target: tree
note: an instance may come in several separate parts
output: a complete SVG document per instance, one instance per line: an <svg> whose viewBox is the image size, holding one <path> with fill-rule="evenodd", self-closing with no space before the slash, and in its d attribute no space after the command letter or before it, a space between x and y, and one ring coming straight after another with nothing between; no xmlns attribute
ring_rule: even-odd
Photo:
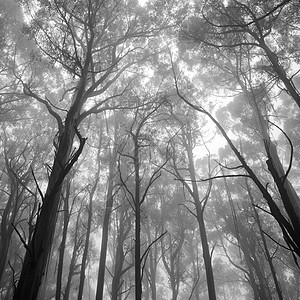
<svg viewBox="0 0 300 300"><path fill-rule="evenodd" d="M108 147L109 165L107 184L107 191L105 209L103 222L102 229L102 235L99 265L98 278L97 284L96 299L103 299L103 292L105 272L105 266L107 251L107 247L109 230L110 216L113 208L114 198L115 181L116 173L117 148L118 126L116 120L117 116L113 117L114 123L114 138L112 142L113 145ZM100 156L98 159L98 163L100 163ZM116 291L119 289L115 289Z"/></svg>
<svg viewBox="0 0 300 300"><path fill-rule="evenodd" d="M216 295L213 272L211 261L211 254L207 237L206 228L204 218L204 210L208 200L212 183L210 182L204 197L200 200L200 195L197 183L197 178L194 160L193 149L196 145L195 138L193 134L194 129L190 121L188 121L189 115L174 115L175 120L179 123L180 129L179 141L178 141L184 152L183 157L177 157L178 149L174 148L172 159L172 168L175 176L183 185L193 200L193 203L195 207L195 213L190 210L193 216L196 217L199 227L206 275L206 279L209 297L211 300L216 299Z"/></svg>
<svg viewBox="0 0 300 300"><path fill-rule="evenodd" d="M270 212L276 220L282 231L284 239L292 253L294 256L294 252L298 256L300 256L300 241L296 233L298 230L298 223L297 218L294 218L294 214L290 216L290 219L285 217L285 215L281 211L279 207L268 190L249 165L246 161L242 154L234 144L224 129L214 116L200 105L195 104L188 100L186 96L182 95L179 89L178 78L175 72L175 68L173 62L172 65L176 91L179 98L186 103L192 108L197 111L207 116L215 125L221 133L225 139L229 146L240 162L239 166L233 168L229 168L229 170L240 169L244 169L247 174L241 174L233 175L234 176L243 176L251 178L264 197L268 204ZM280 179L275 177L274 180L275 182L280 181ZM270 164L269 169L274 167ZM219 178L217 176L211 178ZM225 175L228 176L232 176L232 175Z"/></svg>
<svg viewBox="0 0 300 300"><path fill-rule="evenodd" d="M135 178L130 186L127 179L124 179L124 174L120 173L120 179L122 184L128 195L128 200L133 209L135 218L134 222L135 226L134 267L135 265L135 300L141 299L142 295L142 285L143 271L145 263L149 251L147 248L142 256L141 253L141 209L142 205L145 201L149 191L153 184L161 175L161 170L164 166L168 158L165 158L165 162L152 162L151 155L152 150L155 154L155 142L153 136L155 137L155 127L152 131L152 135L146 132L146 129L151 132L149 125L154 122L159 122L160 115L158 110L164 106L164 99L155 99L156 101L152 103L137 99L138 106L143 107L135 110L132 121L128 129L128 134L129 140L124 142L130 143L128 146L124 143L124 150L120 151L120 155L128 160L133 164L132 176ZM147 147L150 155L147 159ZM141 180L147 175L146 180ZM125 177L131 177L131 173ZM159 166L154 168L150 165Z"/></svg>
<svg viewBox="0 0 300 300"><path fill-rule="evenodd" d="M183 253L184 245L186 238L186 233L189 223L186 211L180 206L183 196L178 190L175 190L171 199L166 197L162 201L162 223L164 223L164 227L167 228L168 232L161 240L161 255L162 261L168 276L169 285L171 289L172 295L171 299L174 300L178 299L180 285L184 280L186 269L184 265ZM174 216L176 216L176 224L173 223Z"/></svg>
<svg viewBox="0 0 300 300"><path fill-rule="evenodd" d="M153 36L157 30L151 23L139 22L145 15L143 10L134 10L135 6L128 6L118 1L81 1L77 3L53 0L39 3L39 10L34 10L30 2L25 2L27 10L34 16L27 30L34 38L46 58L58 63L75 79L75 85L66 89L61 95L62 104L66 104L67 108L64 123L60 114L62 110L50 103L59 103L39 95L39 89L34 89L34 74L20 79L23 85L25 95L34 99L47 107L49 114L55 118L58 130L55 141L56 151L46 193L42 197L43 204L36 225L34 233L26 248L26 254L21 274L15 294L14 299L25 299L35 299L48 261L60 197L63 180L82 152L86 139L82 137L78 129L79 124L90 114L95 114L114 107L114 104L107 106L116 98L126 90L128 85L110 94L110 88L126 70L149 56L141 47L147 39ZM77 139L79 143L78 150L73 151L73 142ZM67 104L65 100L68 94L71 98ZM56 30L52 30L54 23ZM89 105L83 110L85 104Z"/></svg>
<svg viewBox="0 0 300 300"><path fill-rule="evenodd" d="M279 80L283 85L282 89L284 89L300 107L300 95L294 81L294 77L298 72L289 67L291 62L299 55L298 51L294 47L294 36L288 36L286 30L293 30L293 26L298 26L299 22L298 14L299 10L299 4L295 1L290 0L261 2L262 1L253 1L245 3L242 1L233 0L231 1L206 1L203 7L196 8L196 14L191 17L184 34L198 43L202 43L207 46L207 50L214 49L224 49L232 53L241 49L250 47L252 53L260 54L261 60L256 66L258 68L274 80ZM287 41L291 42L291 47L285 47ZM278 41L274 36L279 36ZM285 60L280 58L285 56Z"/></svg>

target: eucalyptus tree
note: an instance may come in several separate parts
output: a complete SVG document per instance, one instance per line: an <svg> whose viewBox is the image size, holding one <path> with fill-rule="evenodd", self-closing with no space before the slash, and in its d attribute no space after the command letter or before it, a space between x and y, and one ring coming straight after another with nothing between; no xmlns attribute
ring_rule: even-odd
<svg viewBox="0 0 300 300"><path fill-rule="evenodd" d="M273 193L265 186L263 181L247 161L246 157L243 154L242 149L238 149L238 148L222 126L213 115L209 112L200 104L189 99L188 96L182 94L179 88L178 82L178 78L175 73L174 64L173 67L176 89L179 97L181 99L197 111L207 116L214 124L224 137L230 148L237 158L240 164L240 165L232 167L225 167L230 174L226 174L221 176L213 176L208 179L210 180L224 177L249 177L260 191L267 203L271 214L276 220L281 229L284 239L296 261L296 257L294 254L300 257L300 241L297 233L298 229L297 224L293 223L293 219L290 220L281 209L281 205L276 202ZM242 170L242 172L232 173L235 170ZM194 96L198 94L195 92Z"/></svg>
<svg viewBox="0 0 300 300"><path fill-rule="evenodd" d="M243 55L248 55L244 48L248 48L255 57L255 66L264 76L277 83L279 87L287 93L295 102L300 108L300 95L296 85L296 79L299 68L297 67L299 54L299 49L296 47L299 23L299 5L298 1L291 0L273 1L261 2L263 1L239 1L235 0L223 1L215 1L211 0L197 5L191 17L187 19L186 27L184 33L198 44L202 45L203 49L214 52L225 51L232 54L239 53Z"/></svg>
<svg viewBox="0 0 300 300"><path fill-rule="evenodd" d="M131 240L132 235L133 221L132 223L133 216L130 205L127 201L124 193L121 191L116 196L115 202L119 207L115 211L112 217L113 218L111 232L112 238L110 252L112 253L111 257L112 263L111 271L112 277L110 289L111 300L118 300L122 294L128 296L131 292L133 285L130 280L126 280L131 277L126 275L130 273L134 266L133 260L134 261L132 252L134 246Z"/></svg>
<svg viewBox="0 0 300 300"><path fill-rule="evenodd" d="M107 147L107 152L109 163L108 169L107 188L105 207L105 209L102 227L102 234L100 255L98 275L96 297L96 299L103 299L103 293L104 283L106 264L107 248L109 233L110 217L113 209L114 203L114 197L117 192L116 189L116 177L117 147L117 139L119 135L119 125L117 121L117 117L121 114L119 112L115 112L111 119L112 119L113 124L110 128L113 136ZM100 155L97 160L97 163L100 164ZM113 290L118 291L118 288ZM98 175L96 178L99 176L99 172Z"/></svg>
<svg viewBox="0 0 300 300"><path fill-rule="evenodd" d="M266 162L268 169L272 176L279 193L281 196L282 202L291 222L295 228L299 228L300 204L300 200L295 190L288 177L290 171L292 167L293 153L293 143L285 133L281 130L286 137L288 141L290 149L290 155L287 170L285 171L275 142L271 138L271 126L279 128L272 120L270 116L272 113L272 101L275 96L272 93L272 87L266 82L260 82L256 79L250 62L251 58L249 55L248 60L243 59L240 54L236 53L234 57L235 64L227 58L226 68L232 79L236 84L240 93L233 101L234 102L245 100L247 108L239 102L241 115L235 117L239 119L247 126L246 109L248 113L248 118L251 123L250 125L256 132L256 134L261 140L265 150Z"/></svg>
<svg viewBox="0 0 300 300"><path fill-rule="evenodd" d="M150 190L155 182L161 175L161 171L168 159L168 152L164 149L160 150L157 123L163 121L165 117L163 111L165 103L165 99L160 97L147 99L147 95L142 98L136 95L137 108L132 113L130 122L128 127L126 136L123 144L119 151L121 157L119 170L121 183L126 192L128 200L133 210L135 218L134 221L135 228L134 235L134 255L135 277L135 300L141 299L142 295L142 281L144 273L144 267L151 244L144 250L144 253L141 252L141 225L142 207L147 197ZM160 158L160 151L166 153L166 157ZM167 145L162 145L165 149ZM121 169L122 165L126 166ZM132 164L132 168L128 167Z"/></svg>
<svg viewBox="0 0 300 300"><path fill-rule="evenodd" d="M253 291L254 299L272 299L273 297L271 289L270 274L267 261L265 258L265 253L262 244L256 220L253 218L252 205L246 196L242 198L246 191L241 191L242 187L237 183L241 180L235 180L235 186L232 182L229 186L225 177L225 186L219 187L220 191L218 191L219 196L215 204L216 220L219 220L218 230L221 230L224 240L222 243L223 247L229 248L224 244L231 244L238 248L239 258L230 256L228 249L224 250L232 265L239 270L243 271L247 280ZM223 199L227 197L227 202ZM277 296L282 296L280 292ZM245 200L241 201L240 198Z"/></svg>
<svg viewBox="0 0 300 300"><path fill-rule="evenodd" d="M197 135L197 129L200 130L197 123L199 122L194 111L188 107L186 111L183 110L185 106L184 104L172 112L172 116L177 124L179 131L175 137L171 140L172 150L172 157L170 165L171 172L174 174L175 178L181 182L191 198L195 209L188 209L196 219L198 223L200 234L201 242L206 273L206 281L208 289L208 295L211 300L216 299L216 293L213 273L211 253L206 231L205 218L205 208L211 191L212 181L207 185L207 189L202 199L199 185L198 184L198 175L195 166L195 159L193 151L196 146L199 139ZM208 173L211 172L209 167ZM202 135L200 131L198 135Z"/></svg>
<svg viewBox="0 0 300 300"><path fill-rule="evenodd" d="M145 298L156 300L159 299L158 285L163 279L162 275L164 271L161 271L162 265L161 267L163 248L167 251L166 255L168 258L168 249L164 242L169 240L169 236L176 238L177 234L171 234L173 222L177 220L171 212L173 212L177 209L172 204L172 198L174 186L173 178L165 172L160 178L160 180L155 183L151 192L148 196L142 210L142 223L143 225L142 236L144 240L150 246L147 256L147 261L145 262L144 273L148 284L145 283ZM166 231L169 233L166 239L164 239L165 235L161 238L161 233Z"/></svg>
<svg viewBox="0 0 300 300"><path fill-rule="evenodd" d="M205 81L204 76L209 73L212 79L210 87L226 95L231 95L236 92L240 93L252 110L251 114L254 118L256 132L260 137L265 149L265 163L272 177L272 182L276 187L283 203L276 203L266 188L260 185L266 178L254 180L266 199L270 208L271 213L275 218L282 229L283 236L292 252L299 256L299 240L296 233L299 229L300 222L299 199L293 187L287 178L291 169L293 149L292 143L287 136L291 149L291 158L285 171L280 161L275 144L270 137L271 124L269 117L270 107L278 102L278 98L270 102L271 95L277 93L279 89L274 85L281 82L284 86L278 88L285 89L292 98L297 102L298 92L295 85L294 67L285 66L284 60L274 56L291 51L295 54L296 49L284 49L282 44L277 44L271 50L271 41L277 33L282 39L285 35L280 31L275 20L283 23L294 16L292 8L296 10L300 7L293 1L260 3L253 1L245 3L240 1L214 2L207 1L202 7L196 7L193 15L187 22L187 26L181 35L191 41L190 45L189 56L199 57L203 66L202 71L197 67L202 85ZM191 101L187 101L192 107L208 116L218 127L243 166L245 161L237 147L229 140L228 133L214 117L214 113ZM266 63L266 59L272 64L274 76L264 73L262 65ZM291 56L287 56L287 61L295 66L296 60ZM179 92L176 78L175 84L182 100L187 100L187 96ZM253 180L255 173L250 174L248 173ZM297 17L292 21L298 24ZM293 34L290 39L294 40Z"/></svg>
<svg viewBox="0 0 300 300"><path fill-rule="evenodd" d="M14 228L21 223L23 218L27 218L27 214L30 210L30 203L36 206L34 210L38 210L38 202L33 191L28 188L33 182L31 166L32 168L35 164L39 153L33 153L30 143L22 149L18 144L8 140L6 129L3 127L1 143L2 148L1 167L1 206L0 239L0 288L3 292L4 287L7 285L8 281L3 278L9 267L7 263L11 256L9 253L9 249L13 236ZM27 155L29 155L32 150L33 159L32 162L28 162ZM17 231L19 235L21 233Z"/></svg>
<svg viewBox="0 0 300 300"><path fill-rule="evenodd" d="M147 52L146 46L151 38L158 33L158 25L153 23L147 16L147 11L136 3L128 3L117 1L84 1L74 2L53 0L34 3L30 1L22 1L21 3L28 19L28 25L23 30L34 39L40 50L40 58L48 62L45 76L55 73L48 67L57 68L64 75L59 78L63 83L57 93L49 92L45 96L42 91L44 86L50 83L52 91L59 83L54 80L49 82L46 77L41 76L37 78L35 74L34 66L24 74L17 73L19 79L23 86L24 94L47 108L48 112L56 121L57 133L54 140L55 148L55 155L49 178L46 192L42 197L42 205L32 237L26 246L26 254L22 270L15 294L13 299L35 299L47 264L54 230L61 191L62 182L80 155L86 142L79 131L78 126L87 116L120 106L116 101L118 97L128 89L129 84L133 77L128 74L124 85L115 85L126 71L149 58L152 53ZM78 149L73 150L73 143L76 139L79 143Z"/></svg>
<svg viewBox="0 0 300 300"><path fill-rule="evenodd" d="M161 259L167 274L168 280L172 295L170 299L174 300L179 299L181 288L185 280L188 267L185 263L185 248L187 232L190 228L192 223L189 218L189 213L184 206L184 194L180 186L176 186L169 184L169 188L170 192L162 197L161 204L161 220L163 228L167 229L167 234L160 240L161 250Z"/></svg>

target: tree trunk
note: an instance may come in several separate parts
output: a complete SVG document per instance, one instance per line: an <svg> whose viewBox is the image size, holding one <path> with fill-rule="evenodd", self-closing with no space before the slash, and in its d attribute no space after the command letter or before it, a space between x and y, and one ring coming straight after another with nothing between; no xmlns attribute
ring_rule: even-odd
<svg viewBox="0 0 300 300"><path fill-rule="evenodd" d="M98 275L96 295L96 300L102 300L103 298L104 283L106 264L107 249L109 229L110 216L112 211L114 197L113 193L114 185L114 176L115 176L114 172L116 160L117 153L115 144L112 153L110 153L109 173L108 178L108 186L107 190L106 203L104 217L102 228L102 235L100 255ZM115 125L115 134L114 141L116 142L117 127Z"/></svg>
<svg viewBox="0 0 300 300"><path fill-rule="evenodd" d="M294 188L288 179L286 175L283 167L278 155L277 149L275 144L271 140L269 133L269 127L268 120L266 120L258 106L259 99L256 99L260 96L260 98L265 97L267 92L259 90L260 95L256 95L256 91L257 90L253 89L249 92L246 87L241 80L237 78L238 82L240 85L246 98L252 109L256 119L257 127L261 135L267 155L268 159L267 163L269 171L273 177L278 189L281 196L282 202L294 228L298 231L300 230L300 200Z"/></svg>
<svg viewBox="0 0 300 300"><path fill-rule="evenodd" d="M97 171L95 175L95 178L94 183L91 189L90 194L89 210L88 214L87 235L86 237L84 251L82 259L80 277L80 281L78 295L78 300L82 299L85 276L85 274L86 262L88 254L89 240L91 229L93 210L92 212L93 202L93 198L97 188L100 178L101 161L100 156L102 148L102 130L100 133L98 149L97 156ZM98 299L97 296L97 292L96 295L96 299ZM102 236L102 241L103 239L103 234ZM101 248L101 252L102 254L102 250ZM98 289L97 287L97 291L98 293ZM103 298L98 298L101 299Z"/></svg>
<svg viewBox="0 0 300 300"><path fill-rule="evenodd" d="M203 256L206 274L206 278L208 290L209 300L216 300L216 295L214 279L212 266L211 261L211 257L207 237L206 233L206 229L204 219L204 206L202 206L199 195L199 193L196 181L196 176L194 164L193 154L190 145L191 139L190 141L189 137L187 132L186 136L188 140L185 145L188 156L190 178L192 182L192 191L193 191L192 195L194 202L196 210L197 219L199 226ZM211 183L210 182L209 191L211 187Z"/></svg>
<svg viewBox="0 0 300 300"><path fill-rule="evenodd" d="M82 77L78 86L78 90L73 103L67 115L63 132L59 132L61 136L55 157L52 170L49 178L48 185L39 216L37 218L35 230L33 236L26 247L26 252L21 274L14 296L13 300L32 300L36 299L41 282L43 276L48 262L54 232L57 218L57 213L59 205L61 192L61 187L64 179L81 153L85 142L80 135L80 146L74 156L70 159L74 139L76 132L77 121L83 103L82 98L84 91L86 78Z"/></svg>
<svg viewBox="0 0 300 300"><path fill-rule="evenodd" d="M262 239L266 258L269 264L272 276L275 286L278 297L279 300L283 300L283 296L282 293L277 277L274 265L273 264L273 260L270 254L265 237L257 210L254 204L254 199L253 199L249 184L248 183L247 178L246 180L246 185L247 191L251 201L255 217L259 230L261 238Z"/></svg>
<svg viewBox="0 0 300 300"><path fill-rule="evenodd" d="M140 256L141 248L140 250L141 244L141 223L140 216L141 218L140 203L140 178L139 174L140 170L139 153L138 134L133 136L134 144L134 160L135 182L135 204L134 202L135 213L135 261L134 259L135 265L135 300L140 300L142 299L141 264L141 254Z"/></svg>
<svg viewBox="0 0 300 300"><path fill-rule="evenodd" d="M64 293L63 300L69 300L70 291L71 289L72 279L75 274L76 268L76 262L78 247L78 237L79 233L80 213L81 213L79 210L77 217L75 231L74 243L71 260L69 268L69 271L68 278Z"/></svg>
<svg viewBox="0 0 300 300"><path fill-rule="evenodd" d="M89 243L90 236L91 230L92 221L93 211L93 196L91 193L90 197L90 201L88 209L88 220L87 225L85 242L83 255L82 256L81 268L80 273L80 277L78 293L78 300L81 300L83 295L83 291L85 279L85 272L88 255Z"/></svg>
<svg viewBox="0 0 300 300"><path fill-rule="evenodd" d="M70 186L70 181L68 180L66 184L66 194L64 198L64 202L63 215L64 215L63 219L64 221L63 226L62 239L59 248L59 258L57 270L56 289L56 294L55 299L57 300L61 300L62 282L63 266L64 260L64 256L66 243L68 228L70 216L69 210L69 206Z"/></svg>
<svg viewBox="0 0 300 300"><path fill-rule="evenodd" d="M117 240L116 254L115 255L116 259L115 264L113 278L111 288L111 300L118 300L121 293L121 289L122 283L121 281L123 274L127 272L133 265L130 265L124 269L123 269L125 258L125 256L123 248L124 242L128 235L131 229L131 221L127 215L126 217L126 211L124 211L124 203L121 208L122 209L120 218L119 229ZM127 222L127 227L126 225Z"/></svg>
<svg viewBox="0 0 300 300"><path fill-rule="evenodd" d="M214 280L213 271L211 263L211 257L207 238L205 224L203 216L203 210L200 203L200 198L198 204L196 204L196 200L195 199L195 203L197 214L197 219L199 226L201 242L203 254L204 263L206 272L207 287L208 287L209 300L217 300L216 296Z"/></svg>
<svg viewBox="0 0 300 300"><path fill-rule="evenodd" d="M280 64L277 55L271 51L269 47L266 44L264 40L260 39L258 39L258 41L261 47L265 52L275 71L278 77L283 83L289 95L291 96L298 106L300 109L300 96L299 92L296 88L292 80L288 78L286 73L282 66Z"/></svg>
<svg viewBox="0 0 300 300"><path fill-rule="evenodd" d="M148 281L150 286L151 294L151 298L152 300L156 300L156 277L158 258L158 250L157 243L154 244L154 249L152 248L149 253L149 264ZM146 231L148 242L149 245L151 242L151 230L149 222L148 224L147 222ZM155 230L155 239L157 238L158 230Z"/></svg>
<svg viewBox="0 0 300 300"><path fill-rule="evenodd" d="M5 207L3 213L1 217L0 232L0 289L4 283L2 279L6 266L9 247L11 239L13 232L13 225L19 212L19 209L23 200L25 190L24 186L26 186L29 182L30 178L29 173L30 175L30 167L22 177L23 186L20 187L18 180L21 180L21 178L16 178L17 175L10 164L9 160L6 152L4 152L5 164L6 170L9 178L8 183L10 186L10 193Z"/></svg>

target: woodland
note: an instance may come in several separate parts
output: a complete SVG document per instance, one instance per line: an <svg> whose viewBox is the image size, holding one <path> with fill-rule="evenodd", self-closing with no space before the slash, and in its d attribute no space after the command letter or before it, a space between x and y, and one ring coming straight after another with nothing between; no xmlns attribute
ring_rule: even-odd
<svg viewBox="0 0 300 300"><path fill-rule="evenodd" d="M300 112L300 0L0 0L0 300L66 300L70 299L153 300L300 300L300 292Z"/></svg>

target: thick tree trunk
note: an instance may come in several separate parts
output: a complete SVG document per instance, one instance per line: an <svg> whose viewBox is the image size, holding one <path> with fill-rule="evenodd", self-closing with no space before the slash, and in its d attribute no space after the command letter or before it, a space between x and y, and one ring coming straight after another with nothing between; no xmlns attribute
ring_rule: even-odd
<svg viewBox="0 0 300 300"><path fill-rule="evenodd" d="M292 226L291 228L295 233L300 231L300 200L294 188L288 179L278 155L277 149L275 144L271 140L269 133L269 126L268 121L263 115L261 110L258 106L259 99L266 96L264 90L259 92L260 95L256 95L256 90L252 89L250 93L246 87L241 80L237 76L237 79L244 93L246 98L252 109L256 119L257 127L261 135L262 139L268 159L266 163L280 194L283 205L288 216ZM299 252L300 244L300 240L297 234L294 234L293 242L295 242L297 246Z"/></svg>
<svg viewBox="0 0 300 300"><path fill-rule="evenodd" d="M281 65L280 64L277 55L271 51L271 50L266 44L264 40L258 39L258 41L261 47L265 52L275 71L278 77L283 83L289 95L291 96L298 106L300 109L300 95L293 82L292 79L289 79L285 71Z"/></svg>
<svg viewBox="0 0 300 300"><path fill-rule="evenodd" d="M262 140L264 144L265 149L268 159L267 164L270 172L274 179L276 185L281 196L282 202L287 213L295 230L300 231L300 200L294 188L288 179L286 175L278 154L276 146L271 140L269 133L269 125L268 120L264 117L262 112L258 105L259 100L267 96L267 91L259 89L258 93L254 88L249 91L248 92L247 88L237 75L237 80L241 87L245 96L253 111L254 115L256 119L257 128L261 135Z"/></svg>
<svg viewBox="0 0 300 300"><path fill-rule="evenodd" d="M57 213L60 201L61 189L62 184L65 177L82 152L85 140L80 138L80 147L70 161L71 152L73 147L73 141L76 133L77 119L83 104L82 97L84 92L85 78L82 78L79 84L77 93L73 103L67 115L63 132L59 132L61 136L55 157L52 170L49 179L48 185L39 216L38 216L33 236L26 247L26 252L21 274L14 296L13 300L32 300L36 299L41 282L43 276L48 262L54 232L57 218Z"/></svg>
<svg viewBox="0 0 300 300"><path fill-rule="evenodd" d="M1 228L0 245L0 287L2 287L2 282L4 285L4 283L1 279L4 273L6 266L6 264L8 252L11 236L12 236L13 228L11 224L10 225L6 224L6 217L4 216L2 216Z"/></svg>

